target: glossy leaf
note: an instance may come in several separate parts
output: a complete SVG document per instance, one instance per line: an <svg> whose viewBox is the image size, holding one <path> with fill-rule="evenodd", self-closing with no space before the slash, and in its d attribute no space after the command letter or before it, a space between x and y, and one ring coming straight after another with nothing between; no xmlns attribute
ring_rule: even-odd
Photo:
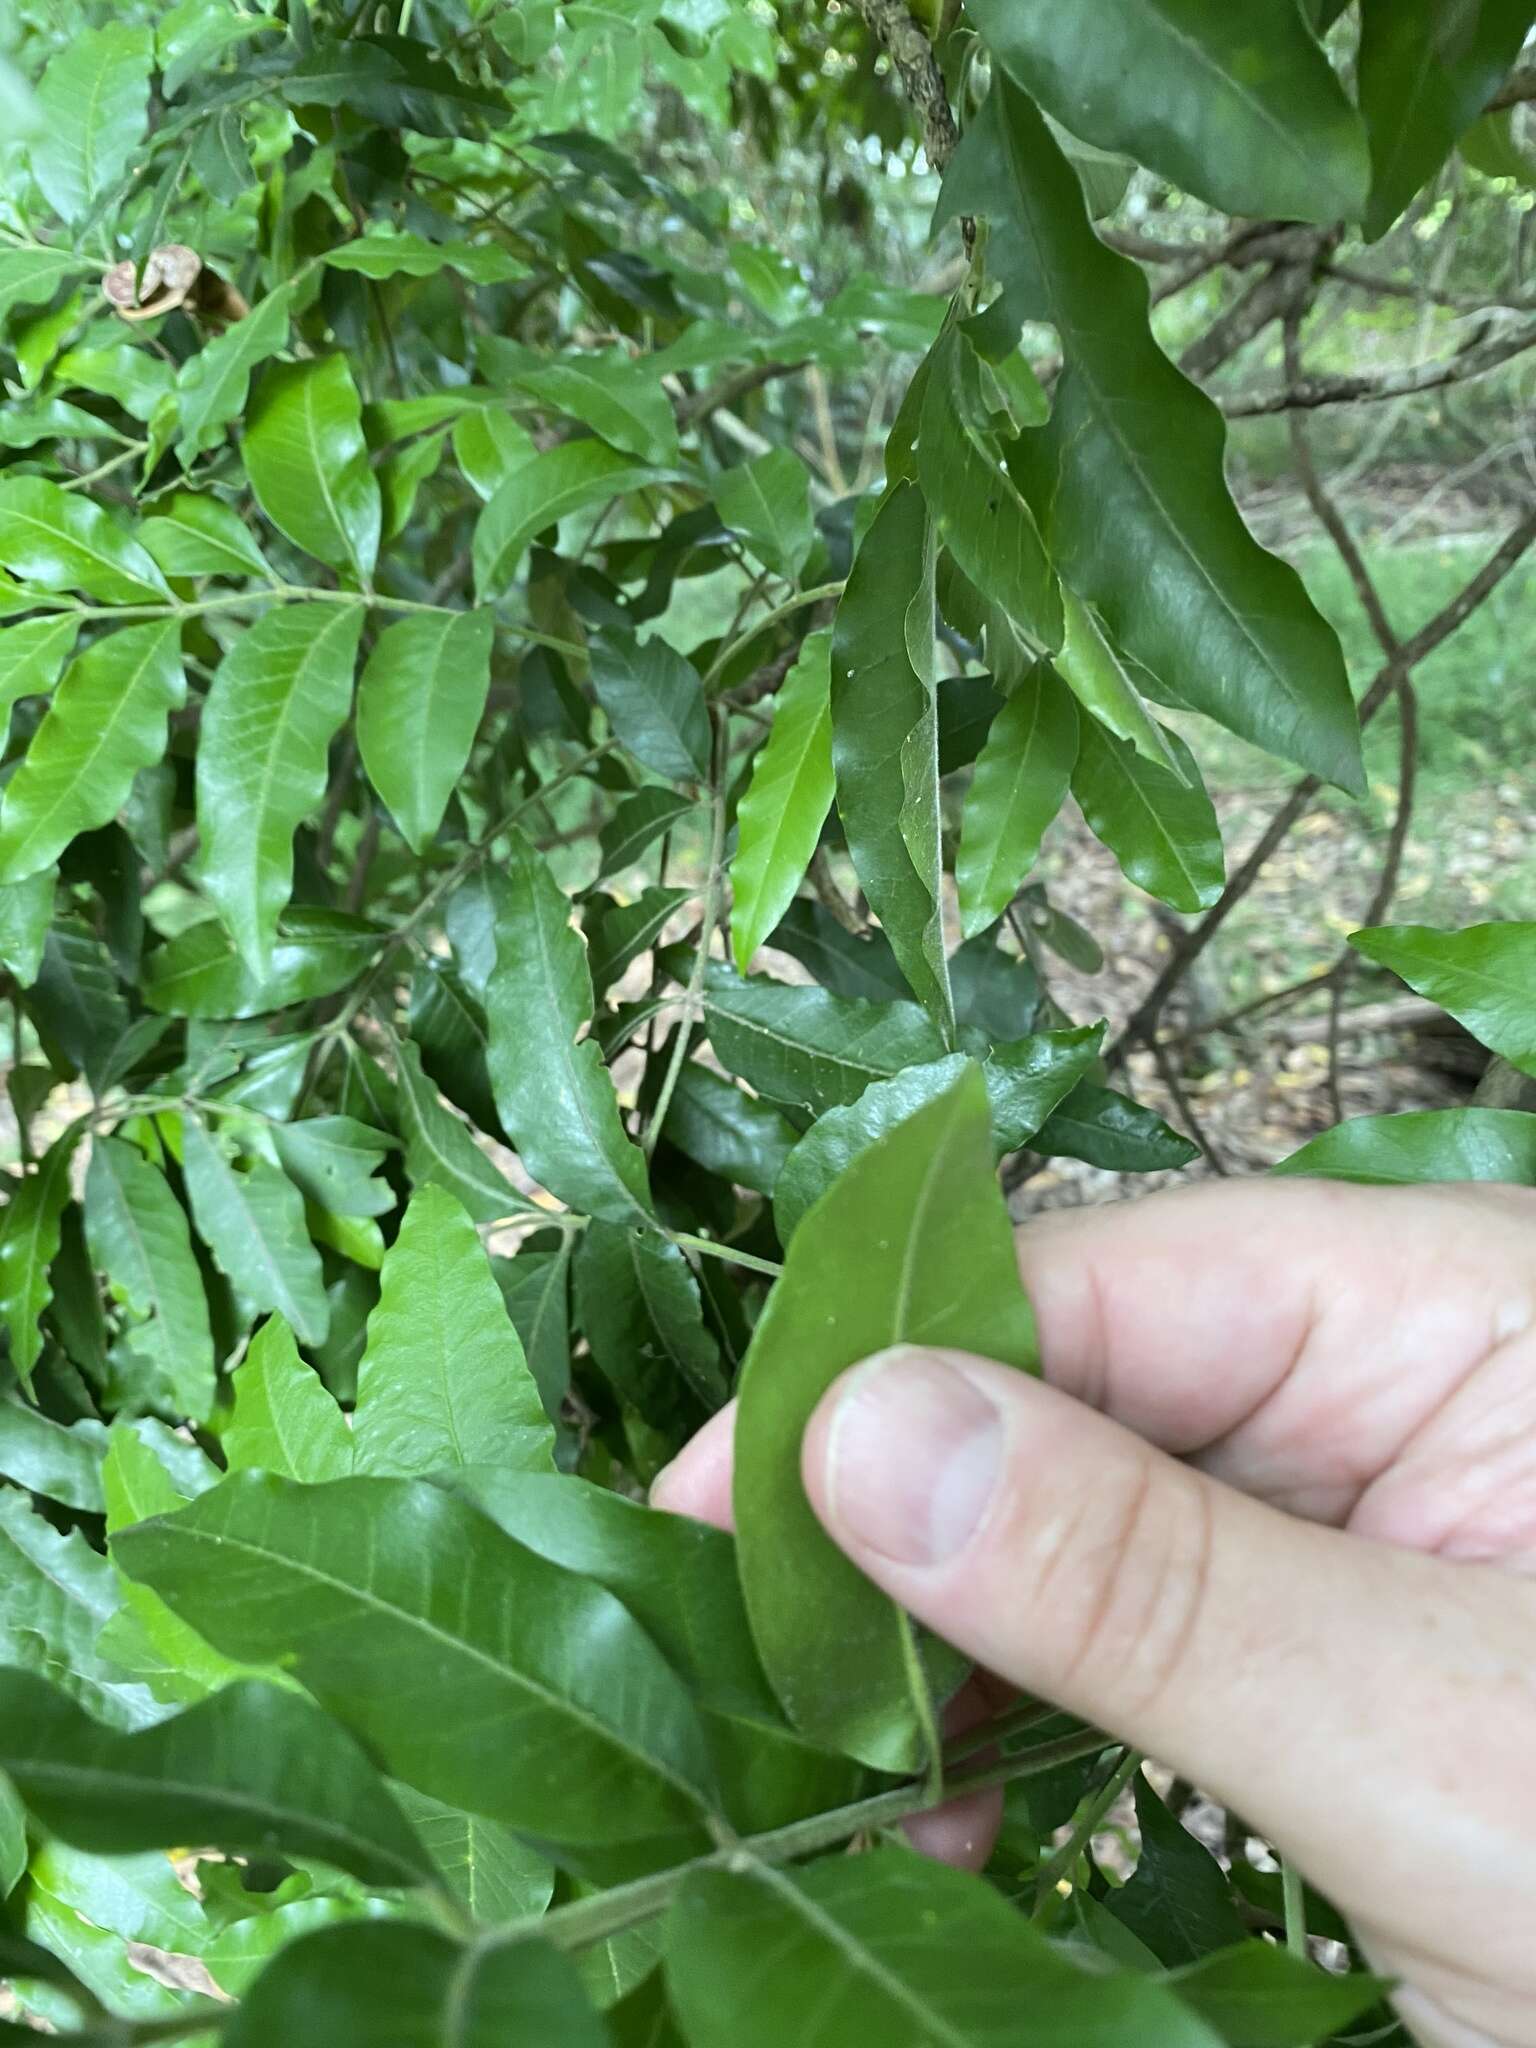
<svg viewBox="0 0 1536 2048"><path fill-rule="evenodd" d="M48 1679L97 1716L121 1728L139 1727L158 1717L155 1704L144 1687L131 1683L97 1649L100 1632L120 1602L113 1567L77 1530L64 1534L31 1509L24 1494L7 1487L0 1494L0 1662Z"/></svg>
<svg viewBox="0 0 1536 2048"><path fill-rule="evenodd" d="M1210 1851L1182 1826L1141 1773L1134 1782L1134 1805L1140 1837L1140 1856L1130 1879L1110 1896L1110 1909L1167 1967L1183 1964L1242 1940L1244 1929L1223 1871Z"/></svg>
<svg viewBox="0 0 1536 2048"><path fill-rule="evenodd" d="M508 1181L458 1117L444 1105L422 1067L419 1049L407 1041L397 1046L400 1121L409 1175L415 1185L431 1184L446 1190L480 1223L494 1222L533 1206Z"/></svg>
<svg viewBox="0 0 1536 2048"><path fill-rule="evenodd" d="M1317 1136L1270 1170L1280 1175L1313 1175L1368 1184L1411 1184L1476 1181L1536 1186L1536 1114L1470 1106L1462 1109L1408 1112L1351 1118Z"/></svg>
<svg viewBox="0 0 1536 2048"><path fill-rule="evenodd" d="M127 797L135 775L165 753L168 715L185 703L186 683L181 661L179 621L172 619L129 626L95 641L68 668L18 770L6 786L0 813L0 885L22 881L46 868L74 838L113 819Z"/></svg>
<svg viewBox="0 0 1536 2048"><path fill-rule="evenodd" d="M552 1897L555 1871L549 1861L503 1825L432 1799L427 1795L402 1786L395 1796L448 1889L475 1921L488 1926L543 1912Z"/></svg>
<svg viewBox="0 0 1536 2048"><path fill-rule="evenodd" d="M73 648L79 629L78 621L67 613L25 620L0 628L0 702L8 714L10 706L25 696L45 694L53 688Z"/></svg>
<svg viewBox="0 0 1536 2048"><path fill-rule="evenodd" d="M86 597L113 604L168 603L171 592L153 558L113 515L82 493L69 492L41 476L25 476L0 480L0 564L35 590L47 592L78 591Z"/></svg>
<svg viewBox="0 0 1536 2048"><path fill-rule="evenodd" d="M589 654L593 687L620 744L645 766L669 780L687 783L706 780L710 770L711 731L701 678L692 664L659 637L641 642L633 632L609 629L590 643Z"/></svg>
<svg viewBox="0 0 1536 2048"><path fill-rule="evenodd" d="M797 1137L793 1128L774 1105L746 1092L710 1068L690 1060L682 1067L662 1131L669 1142L712 1174L765 1195L772 1192Z"/></svg>
<svg viewBox="0 0 1536 2048"><path fill-rule="evenodd" d="M325 796L328 745L348 713L362 609L313 605L271 610L242 634L221 663L205 703L197 762L197 805L201 839L199 874L253 976L265 979L274 964L278 919L292 892L293 832Z"/></svg>
<svg viewBox="0 0 1536 2048"><path fill-rule="evenodd" d="M917 474L940 539L978 592L1050 648L1060 645L1062 630L1061 594L1034 516L1004 464L983 395L980 365L964 333L956 326L943 333L928 361L917 446Z"/></svg>
<svg viewBox="0 0 1536 2048"><path fill-rule="evenodd" d="M1039 114L1001 77L968 130L945 182L943 212L980 212L995 224L989 252L1015 318L1049 320L1061 335L1068 366L1056 386L1051 424L1014 444L1009 463L1045 522L1045 539L1068 584L1101 615L1115 645L1177 692L1179 701L1258 744L1352 790L1362 787L1358 727L1336 636L1312 606L1293 570L1255 544L1227 492L1223 474L1224 428L1216 408L1177 372L1149 333L1146 280L1133 264L1106 248L1092 232L1075 175ZM1112 533L1103 513L1106 503L1117 507Z"/></svg>
<svg viewBox="0 0 1536 2048"><path fill-rule="evenodd" d="M108 1085L114 1054L129 1028L129 1015L109 952L90 927L79 918L56 913L45 939L41 961L27 1005L49 1058L56 1066L83 1071L95 1091ZM53 889L45 873L45 893L51 901Z"/></svg>
<svg viewBox="0 0 1536 2048"><path fill-rule="evenodd" d="M256 1469L312 1484L350 1475L354 1468L353 1438L341 1411L317 1373L300 1358L290 1330L280 1317L269 1318L258 1330L233 1378L234 1412L222 1435L222 1445L230 1471Z"/></svg>
<svg viewBox="0 0 1536 2048"><path fill-rule="evenodd" d="M548 449L505 479L486 505L477 522L473 544L475 584L479 602L489 603L504 595L514 579L529 544L539 532L569 514L606 502L657 480L657 472L596 440L575 440Z"/></svg>
<svg viewBox="0 0 1536 2048"><path fill-rule="evenodd" d="M744 542L751 553L766 568L792 582L797 581L814 544L815 532L810 503L808 472L803 464L788 448L773 448L740 466L725 471L714 481L714 499L722 519Z"/></svg>
<svg viewBox="0 0 1536 2048"><path fill-rule="evenodd" d="M555 1842L606 1844L642 1838L690 1824L708 1790L702 1738L686 1695L651 1644L609 1593L533 1556L469 1507L426 1483L360 1477L309 1489L262 1473L237 1474L177 1513L123 1533L116 1542L118 1561L227 1653L249 1659L291 1659L295 1675L401 1779L437 1797ZM238 1587L207 1564L234 1545L242 1561ZM507 1769L510 1756L539 1757L539 1769ZM376 1684L381 1661L394 1674L390 1687Z"/></svg>
<svg viewBox="0 0 1536 2048"><path fill-rule="evenodd" d="M909 983L948 1045L954 1035L954 1012L944 952L941 907L941 858L934 624L934 537L920 493L908 483L890 493L866 536L841 599L833 633L831 707L838 808L858 877Z"/></svg>
<svg viewBox="0 0 1536 2048"><path fill-rule="evenodd" d="M1016 687L994 719L966 796L955 870L964 934L968 939L992 925L1012 903L1035 861L1043 834L1064 802L1078 750L1078 717L1074 699L1048 664L1040 663Z"/></svg>
<svg viewBox="0 0 1536 2048"><path fill-rule="evenodd" d="M1092 612L1069 591L1063 591L1065 635L1054 665L1058 674L1087 712L1117 737L1130 743L1147 763L1180 772L1166 732L1150 714L1141 695Z"/></svg>
<svg viewBox="0 0 1536 2048"><path fill-rule="evenodd" d="M1288 0L1264 0L1235 14L1210 0L1148 0L1129 8L1098 0L1074 9L1069 22L1043 0L980 0L974 23L1010 76L1077 136L1103 149L1130 155L1214 206L1236 214L1327 222L1359 216L1365 199L1368 163L1360 122L1320 48Z"/></svg>
<svg viewBox="0 0 1536 2048"><path fill-rule="evenodd" d="M178 376L176 416L179 422L179 450L184 466L189 466L201 452L221 440L226 426L244 412L252 370L284 348L288 338L293 290L288 285L269 293L254 309L222 333L208 339L182 366Z"/></svg>
<svg viewBox="0 0 1536 2048"><path fill-rule="evenodd" d="M317 1930L283 1952L258 1978L221 2034L227 2048L336 2048L338 2018L355 2040L380 2048L543 2048L606 2048L606 2032L585 1994L574 1962L550 1944L535 1940L465 1948L435 1928L408 1922L363 1922Z"/></svg>
<svg viewBox="0 0 1536 2048"><path fill-rule="evenodd" d="M1536 1073L1536 1010L1531 997L1536 985L1536 923L1485 923L1450 932L1414 925L1386 926L1353 933L1349 943L1369 960L1399 976L1407 985L1457 1018L1475 1038L1525 1073Z"/></svg>
<svg viewBox="0 0 1536 2048"><path fill-rule="evenodd" d="M0 320L13 309L48 303L64 279L89 269L89 264L76 257L71 250L34 245L0 249Z"/></svg>
<svg viewBox="0 0 1536 2048"><path fill-rule="evenodd" d="M64 42L47 66L39 90L40 129L29 150L32 174L49 205L68 223L81 223L120 182L145 134L154 46L149 27L115 22L107 26L78 30Z"/></svg>
<svg viewBox="0 0 1536 2048"><path fill-rule="evenodd" d="M1533 19L1527 0L1472 0L1472 4L1452 8L1422 0L1363 0L1357 65L1360 105L1370 142L1371 190L1364 221L1368 239L1382 235L1416 192L1435 174L1463 133L1479 118L1520 52Z"/></svg>
<svg viewBox="0 0 1536 2048"><path fill-rule="evenodd" d="M508 252L493 245L480 245L454 241L433 244L415 233L372 230L325 253L324 261L328 267L360 274L376 281L399 275L427 278L449 266L477 283L502 282L525 273L522 266Z"/></svg>
<svg viewBox="0 0 1536 2048"><path fill-rule="evenodd" d="M396 1144L392 1138L348 1116L323 1116L272 1125L269 1135L284 1169L311 1202L338 1215L371 1217L386 1214L396 1205L394 1191L376 1176Z"/></svg>
<svg viewBox="0 0 1536 2048"><path fill-rule="evenodd" d="M0 1474L27 1490L88 1513L104 1512L101 1469L107 1446L107 1433L101 1424L86 1418L66 1426L24 1401L12 1398L0 1401Z"/></svg>
<svg viewBox="0 0 1536 2048"><path fill-rule="evenodd" d="M1379 2004L1391 1987L1385 1980L1358 1972L1336 1976L1274 1944L1250 1939L1203 1957L1175 1972L1169 1983L1183 2004L1209 2023L1232 2048L1310 2048L1310 2044L1330 2040Z"/></svg>
<svg viewBox="0 0 1536 2048"><path fill-rule="evenodd" d="M658 838L697 808L697 798L690 794L648 785L618 805L599 834L600 859L599 882L632 866Z"/></svg>
<svg viewBox="0 0 1536 2048"><path fill-rule="evenodd" d="M252 974L223 925L216 917L190 927L146 957L143 973L144 998L152 1010L197 1019L237 1019L260 1016L283 1007L328 996L354 980L379 950L379 927L345 913L306 906L291 906L280 915L266 974Z"/></svg>
<svg viewBox="0 0 1536 2048"><path fill-rule="evenodd" d="M1092 831L1111 851L1129 879L1178 910L1193 914L1210 906L1221 893L1226 875L1217 816L1188 747L1173 733L1165 735L1183 774L1147 761L1127 741L1117 738L1092 717L1081 720L1078 755L1071 777L1072 790Z"/></svg>
<svg viewBox="0 0 1536 2048"><path fill-rule="evenodd" d="M243 580L253 574L271 580L272 572L248 526L232 508L212 496L182 490L171 495L163 510L144 522L139 538L167 576L193 577L211 575Z"/></svg>
<svg viewBox="0 0 1536 2048"><path fill-rule="evenodd" d="M38 1321L54 1295L49 1271L60 1247L62 1217L71 1192L70 1175L82 1127L73 1124L48 1147L35 1171L26 1175L10 1194L0 1221L0 1310L8 1334L10 1357L23 1384L29 1386L44 1345Z"/></svg>
<svg viewBox="0 0 1536 2048"><path fill-rule="evenodd" d="M476 355L483 372L493 383L508 385L588 426L611 447L649 463L667 464L678 460L678 437L672 406L654 368L620 353L598 355L570 352L550 357L497 334L479 338Z"/></svg>
<svg viewBox="0 0 1536 2048"><path fill-rule="evenodd" d="M357 700L357 741L368 776L413 851L423 852L434 836L469 756L489 692L494 623L489 611L406 616L383 630L364 667Z"/></svg>
<svg viewBox="0 0 1536 2048"><path fill-rule="evenodd" d="M880 1768L909 1771L922 1765L929 1715L911 1624L835 1547L810 1508L799 1474L800 1439L813 1408L839 1372L897 1342L950 1345L1026 1369L1035 1361L1033 1323L1020 1288L1007 1214L994 1175L990 1124L981 1074L969 1068L952 1087L859 1155L794 1236L784 1269L755 1328L739 1391L734 1494L743 1587L759 1654L789 1718L803 1733ZM802 1625L808 1606L819 1616L814 1635Z"/></svg>
<svg viewBox="0 0 1536 2048"><path fill-rule="evenodd" d="M788 1873L760 1865L744 1874L705 1873L688 1878L668 1918L667 1983L691 2048L770 2048L789 2039L808 2048L863 2048L880 2037L915 2048L1018 2048L1023 2025L1030 2048L1216 2048L1220 2037L1150 1976L1082 1970L1053 1948L1025 1917L980 1878L889 1846L859 1857L830 1858Z"/></svg>
<svg viewBox="0 0 1536 2048"><path fill-rule="evenodd" d="M32 988L42 966L55 907L57 871L49 868L29 878L26 882L0 889L0 963L12 974L20 990Z"/></svg>
<svg viewBox="0 0 1536 2048"><path fill-rule="evenodd" d="M631 1223L651 1210L644 1157L624 1130L613 1085L594 1040L577 1036L592 1019L593 993L583 943L570 926L568 901L538 850L514 827L508 859L492 879L497 961L486 992L490 1077L501 1119L533 1177L579 1213Z"/></svg>
<svg viewBox="0 0 1536 2048"><path fill-rule="evenodd" d="M622 978L629 966L657 945L668 923L693 896L691 890L659 888L645 889L633 903L624 903L602 895L588 897L583 924L594 991L601 996Z"/></svg>
<svg viewBox="0 0 1536 2048"><path fill-rule="evenodd" d="M583 1234L575 1254L574 1279L578 1311L595 1363L623 1400L660 1431L676 1427L700 1405L705 1413L723 1405L727 1393L716 1344L705 1325L697 1284L681 1252L652 1229L594 1220Z"/></svg>
<svg viewBox="0 0 1536 2048"><path fill-rule="evenodd" d="M1111 1090L1086 1080L1080 1081L1040 1129L1034 1147L1044 1156L1063 1154L1115 1172L1151 1172L1181 1167L1200 1155L1196 1147L1172 1129L1156 1113Z"/></svg>
<svg viewBox="0 0 1536 2048"><path fill-rule="evenodd" d="M77 1847L112 1856L194 1840L245 1853L315 1856L374 1885L413 1885L430 1879L431 1863L364 1756L330 1719L295 1693L249 1681L233 1685L168 1721L127 1735L93 1721L73 1701L30 1673L0 1671L0 1763L29 1808L53 1834Z"/></svg>
<svg viewBox="0 0 1536 2048"><path fill-rule="evenodd" d="M705 977L704 1007L710 1042L723 1065L771 1101L801 1106L817 1115L840 1103L853 1102L872 1081L888 1078L914 1062L941 1058L946 1046L929 1018L915 1004L839 997L822 988L738 976L722 963L712 962Z"/></svg>
<svg viewBox="0 0 1536 2048"><path fill-rule="evenodd" d="M182 1167L195 1225L222 1270L259 1311L280 1315L307 1345L324 1342L329 1316L320 1261L306 1228L303 1196L288 1176L254 1150L240 1167L229 1157L227 1125L212 1133L195 1114L188 1112L182 1118Z"/></svg>
<svg viewBox="0 0 1536 2048"><path fill-rule="evenodd" d="M770 733L754 758L752 778L737 807L738 844L729 868L734 901L731 939L738 968L745 974L757 949L775 929L796 892L814 854L834 793L830 697L832 636L828 631L809 635L777 696Z"/></svg>
<svg viewBox="0 0 1536 2048"><path fill-rule="evenodd" d="M180 1416L204 1420L214 1399L214 1359L206 1296L192 1249L187 1217L160 1171L126 1140L94 1137L85 1187L85 1225L88 1245L126 1319L122 1341L145 1380L141 1395L147 1406L168 1406Z"/></svg>
<svg viewBox="0 0 1536 2048"><path fill-rule="evenodd" d="M242 444L243 461L255 496L268 518L297 546L333 568L350 570L362 581L370 576L378 553L382 506L361 425L361 404L344 355L269 368L254 396Z"/></svg>
<svg viewBox="0 0 1536 2048"><path fill-rule="evenodd" d="M459 1203L441 1188L426 1185L412 1196L397 1238L383 1259L380 1300L369 1319L367 1345L360 1366L353 1435L358 1471L406 1477L482 1461L516 1470L552 1470L553 1432L472 1220Z"/></svg>

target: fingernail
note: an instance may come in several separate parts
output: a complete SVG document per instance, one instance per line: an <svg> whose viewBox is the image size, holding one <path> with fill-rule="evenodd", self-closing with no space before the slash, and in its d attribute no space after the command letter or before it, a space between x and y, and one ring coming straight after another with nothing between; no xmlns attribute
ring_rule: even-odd
<svg viewBox="0 0 1536 2048"><path fill-rule="evenodd" d="M929 1568L946 1563L968 1544L986 1514L1002 1460L1003 1420L990 1400L957 1367L932 1354L902 1346L869 1359L843 1380L823 1443L825 1495L833 1523L855 1543L897 1564Z"/></svg>

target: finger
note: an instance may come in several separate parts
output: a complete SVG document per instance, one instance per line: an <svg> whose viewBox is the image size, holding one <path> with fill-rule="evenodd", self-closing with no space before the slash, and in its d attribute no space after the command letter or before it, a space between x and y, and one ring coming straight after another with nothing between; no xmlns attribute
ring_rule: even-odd
<svg viewBox="0 0 1536 2048"><path fill-rule="evenodd" d="M667 1512L688 1516L728 1531L733 1529L732 1484L733 1441L737 1403L733 1400L708 1420L669 1465L658 1473L649 1491L650 1504Z"/></svg>
<svg viewBox="0 0 1536 2048"><path fill-rule="evenodd" d="M1509 1806L1523 1804L1522 1881L1536 1886L1536 1781L1528 1766L1536 1704L1518 1675L1536 1656L1536 1591L1524 1581L1376 1545L1282 1515L1167 1457L1077 1401L1016 1371L956 1353L888 1352L844 1375L818 1409L806 1437L802 1470L811 1500L835 1541L885 1591L984 1665L1152 1753L1239 1809L1275 1840L1303 1851L1309 1873L1355 1911L1374 1912L1381 1885L1380 1843L1389 1833L1403 1868L1431 1867L1473 1827L1493 1845L1507 1836ZM1465 1741L1472 1702L1480 1713L1477 1744Z"/></svg>
<svg viewBox="0 0 1536 2048"><path fill-rule="evenodd" d="M1040 1219L1018 1235L1020 1265L1038 1320L1045 1377L1168 1451L1191 1456L1235 1485L1316 1519L1343 1522L1371 1484L1500 1347L1536 1323L1535 1194L1493 1187L1379 1188L1284 1180L1209 1184L1138 1202ZM1411 1508L1390 1532L1400 1540L1416 1540Z"/></svg>
<svg viewBox="0 0 1536 2048"><path fill-rule="evenodd" d="M731 1498L732 1452L736 1402L732 1402L710 1419L654 1481L650 1493L651 1504L664 1511L686 1515L728 1530L733 1526ZM907 1821L904 1828L915 1847L927 1855L960 1868L979 1869L988 1861L1002 1822L1002 1792L993 1790L975 1793ZM948 1706L943 1720L947 1735L962 1734L992 1717L997 1704L982 1683L972 1679Z"/></svg>

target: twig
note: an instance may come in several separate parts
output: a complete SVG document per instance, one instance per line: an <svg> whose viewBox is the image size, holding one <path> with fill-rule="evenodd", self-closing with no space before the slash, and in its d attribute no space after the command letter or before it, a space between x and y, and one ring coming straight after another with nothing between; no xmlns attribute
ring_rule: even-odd
<svg viewBox="0 0 1536 2048"><path fill-rule="evenodd" d="M857 0L858 9L870 29L888 50L906 96L921 118L925 154L936 172L944 172L959 140L942 73L929 38L914 20L902 0Z"/></svg>
<svg viewBox="0 0 1536 2048"><path fill-rule="evenodd" d="M704 389L681 399L675 408L679 426L697 425L723 407L733 407L739 399L773 381L795 375L807 367L806 358L790 362L771 361L748 366Z"/></svg>
<svg viewBox="0 0 1536 2048"><path fill-rule="evenodd" d="M724 737L726 722L723 718L716 721L712 784L712 830L696 951L685 994L683 1010L662 1084L641 1146L648 1159L655 1150L689 1050L692 1032L707 969L711 944L720 920L723 890L723 867L727 807L725 785Z"/></svg>
<svg viewBox="0 0 1536 2048"><path fill-rule="evenodd" d="M1292 305L1296 294L1296 272L1290 264L1275 263L1185 349L1179 359L1179 368L1192 379L1206 378Z"/></svg>
<svg viewBox="0 0 1536 2048"><path fill-rule="evenodd" d="M1162 1041L1153 1039L1151 1049L1160 1075L1191 1137L1218 1177L1228 1177L1228 1169L1189 1102L1176 1067Z"/></svg>
<svg viewBox="0 0 1536 2048"><path fill-rule="evenodd" d="M1376 377L1361 375L1310 379L1275 392L1260 394L1237 394L1223 401L1222 408L1227 417L1261 417L1298 409L1312 409L1340 403L1379 402L1441 388L1481 376L1536 345L1536 321L1473 342L1449 358Z"/></svg>
<svg viewBox="0 0 1536 2048"><path fill-rule="evenodd" d="M856 906L843 895L831 870L830 861L825 848L818 845L808 866L807 877L818 900L840 926L853 937L865 937L867 927Z"/></svg>
<svg viewBox="0 0 1536 2048"><path fill-rule="evenodd" d="M1169 960L1105 1057L1111 1067L1121 1063L1133 1043L1151 1043L1157 1021L1172 991L1252 887L1272 855L1322 787L1322 778L1309 774L1297 782L1215 904L1173 947ZM1455 598L1401 645L1397 663L1387 662L1374 678L1359 707L1360 724L1366 727L1404 674L1408 674L1459 627L1511 571L1536 539L1536 510L1528 511Z"/></svg>
<svg viewBox="0 0 1536 2048"><path fill-rule="evenodd" d="M1086 1795L1075 1816L1068 1838L1037 1868L1034 1916L1038 1918L1060 1880L1071 1871L1106 1815L1138 1772L1144 1760L1140 1752L1128 1749L1101 1786Z"/></svg>

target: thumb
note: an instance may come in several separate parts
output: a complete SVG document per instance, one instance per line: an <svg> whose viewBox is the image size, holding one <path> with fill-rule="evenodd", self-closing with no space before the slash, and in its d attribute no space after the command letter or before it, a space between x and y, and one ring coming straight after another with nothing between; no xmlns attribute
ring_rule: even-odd
<svg viewBox="0 0 1536 2048"><path fill-rule="evenodd" d="M1043 1382L965 1354L897 1349L867 1361L837 1381L815 1413L804 1443L803 1476L817 1515L852 1560L907 1609L994 1672L1091 1720L1199 1783L1301 1859L1344 1906L1381 1905L1380 1842L1388 1825L1401 1846L1405 1826L1429 1861L1463 1833L1491 1778L1518 1781L1536 1721L1514 1704L1509 1685L1513 1602L1526 1657L1536 1651L1523 1585L1480 1567L1456 1566L1289 1518L1180 1463ZM1477 1763L1469 1764L1464 1725L1468 1699L1482 1701ZM1414 1785L1409 1818L1395 1788Z"/></svg>

